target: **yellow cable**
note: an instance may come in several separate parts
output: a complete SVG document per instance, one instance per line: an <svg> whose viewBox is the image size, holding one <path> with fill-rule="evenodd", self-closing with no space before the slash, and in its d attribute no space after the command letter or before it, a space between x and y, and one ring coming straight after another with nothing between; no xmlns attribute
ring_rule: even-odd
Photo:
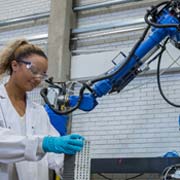
<svg viewBox="0 0 180 180"><path fill-rule="evenodd" d="M60 180L60 177L56 175L56 179L54 180Z"/></svg>

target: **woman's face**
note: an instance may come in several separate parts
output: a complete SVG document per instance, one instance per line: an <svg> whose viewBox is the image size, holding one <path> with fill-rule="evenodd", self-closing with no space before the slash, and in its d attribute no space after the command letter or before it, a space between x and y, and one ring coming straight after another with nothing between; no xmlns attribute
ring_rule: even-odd
<svg viewBox="0 0 180 180"><path fill-rule="evenodd" d="M17 86L22 90L26 92L26 91L30 91L39 85L43 79L44 78L45 78L48 66L48 60L41 56L36 54L33 54L29 56L28 57L18 61L17 59L14 63L14 66L12 62L12 70L13 68L12 76Z"/></svg>

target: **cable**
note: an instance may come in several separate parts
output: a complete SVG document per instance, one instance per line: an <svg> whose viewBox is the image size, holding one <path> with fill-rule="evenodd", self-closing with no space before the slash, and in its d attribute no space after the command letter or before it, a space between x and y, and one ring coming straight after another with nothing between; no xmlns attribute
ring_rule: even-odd
<svg viewBox="0 0 180 180"><path fill-rule="evenodd" d="M138 69L134 68L128 73L130 74L128 74L124 77L123 82L121 78L121 82L122 81L120 86L115 88L114 86L110 92L109 92L110 94L116 91L118 94L123 88L124 87L134 78L136 77L135 76L139 73ZM150 63L151 63L157 58L158 58L162 52L160 51L156 56L155 54L155 58L154 56L151 60L150 59L147 64L149 67ZM164 48L159 44L158 46L162 48ZM132 77L133 75L134 77ZM119 88L120 87L122 88Z"/></svg>
<svg viewBox="0 0 180 180"><path fill-rule="evenodd" d="M153 58L149 60L147 64L149 65L157 58L158 58L161 53L161 50L157 55L156 54L154 58L153 56ZM161 48L161 45L160 46Z"/></svg>
<svg viewBox="0 0 180 180"><path fill-rule="evenodd" d="M126 179L124 180L129 180L134 179L143 175L144 175L144 173L140 173L140 174L134 176ZM97 174L105 179L110 180L114 180L100 173Z"/></svg>
<svg viewBox="0 0 180 180"><path fill-rule="evenodd" d="M157 11L158 7L159 7L165 4L166 5L162 8L164 9L170 5L172 3L168 1L165 2L161 3L154 7L152 8L154 9L149 10L145 16L145 18L144 18L146 23L151 26L158 28L169 28L173 27L177 28L178 31L180 28L179 24L159 24L148 19L149 16L151 16L153 20L155 13L156 13L156 16L160 14L162 10L158 13L155 11Z"/></svg>
<svg viewBox="0 0 180 180"><path fill-rule="evenodd" d="M160 67L163 51L164 53L165 48L163 49L162 50L162 51L159 57L157 67L157 82L159 91L164 100L169 104L175 107L176 107L180 108L180 104L176 104L170 101L165 95L163 91L161 86L160 75ZM167 42L168 42L169 38L167 38L164 43L164 48Z"/></svg>
<svg viewBox="0 0 180 180"><path fill-rule="evenodd" d="M125 67L126 67L126 66L129 62L129 61L134 54L136 50L144 39L146 35L150 28L149 24L144 31L143 34L133 48L129 54L126 61L125 61L123 65L118 68L117 70L112 73L111 73L108 75L104 76L104 75L101 77L99 77L91 81L91 84L93 84L97 82L97 81L101 81L102 80L111 78L119 72Z"/></svg>
<svg viewBox="0 0 180 180"><path fill-rule="evenodd" d="M180 164L175 164L170 166L169 166L165 168L161 174L163 180L167 180L169 176L170 177L172 178L172 173L169 173L173 171L173 175L174 173L177 169L178 168L180 168Z"/></svg>
<svg viewBox="0 0 180 180"><path fill-rule="evenodd" d="M129 178L125 179L126 180L134 179L140 176L144 175L144 173L141 173L137 175Z"/></svg>
<svg viewBox="0 0 180 180"><path fill-rule="evenodd" d="M110 178L105 176L106 175L104 175L100 173L97 174L105 179L110 180L114 180Z"/></svg>
<svg viewBox="0 0 180 180"><path fill-rule="evenodd" d="M55 109L53 105L52 106L47 97L48 90L46 89L48 88L43 88L40 93L44 100L47 105L48 103L48 105L54 112L58 114L65 115L70 113L77 109L79 107L83 97L83 93L86 88L86 87L83 83L83 85L80 90L79 93L79 99L77 101L76 105L72 108L71 108L68 110L63 111Z"/></svg>

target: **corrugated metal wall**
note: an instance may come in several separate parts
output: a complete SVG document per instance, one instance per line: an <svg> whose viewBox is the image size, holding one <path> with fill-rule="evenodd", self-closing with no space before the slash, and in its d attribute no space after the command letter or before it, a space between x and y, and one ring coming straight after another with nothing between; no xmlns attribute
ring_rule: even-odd
<svg viewBox="0 0 180 180"><path fill-rule="evenodd" d="M44 13L45 13L49 12L50 8L50 0L38 0L40 1L25 0L17 1L9 0L5 2L1 0L0 3L0 9L1 7L0 16L0 45L1 49L2 47L6 42L15 38L24 37L28 38L29 39L34 39L35 43L41 45L46 51L47 49L46 45L47 43L47 37L45 40L41 38L41 40L37 37L43 34L47 34L48 32L48 18L38 18L38 16L40 16ZM30 17L32 17L32 20L25 20Z"/></svg>
<svg viewBox="0 0 180 180"><path fill-rule="evenodd" d="M0 20L7 19L24 16L32 14L34 14L49 11L50 7L50 0L37 0L39 1L31 0L19 0L21 1L15 0L9 0L5 1L1 0L0 3L1 10L0 13Z"/></svg>
<svg viewBox="0 0 180 180"><path fill-rule="evenodd" d="M135 41L139 38L142 33L142 29L145 25L144 21L143 19L147 9L151 5L157 3L161 1L134 1L131 3L120 3L115 5L111 5L105 4L105 7L95 8L101 3L106 2L114 2L112 1L85 1L75 1L77 5L73 8L80 7L87 7L87 3L93 5L93 7L86 10L76 10L77 20L77 27L73 31L72 42L71 44L73 52L80 54L84 52L83 50L88 53L100 50L104 51L107 50L116 50L122 47L126 46L132 46Z"/></svg>

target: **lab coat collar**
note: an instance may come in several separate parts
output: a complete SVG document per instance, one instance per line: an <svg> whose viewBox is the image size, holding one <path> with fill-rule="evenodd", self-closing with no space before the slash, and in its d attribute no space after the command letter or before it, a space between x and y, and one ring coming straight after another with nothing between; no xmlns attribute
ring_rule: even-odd
<svg viewBox="0 0 180 180"><path fill-rule="evenodd" d="M11 103L4 85L0 85L0 105L2 109L4 116L5 121L7 126L7 128L16 130L16 132L21 133L21 130L19 120L20 119L19 115ZM35 121L33 121L32 116L33 113L34 115L34 110L36 109L36 105L35 104L31 102L30 97L29 99L27 95L26 100L26 110L25 114L26 118L26 135L32 135L33 133L34 125Z"/></svg>

